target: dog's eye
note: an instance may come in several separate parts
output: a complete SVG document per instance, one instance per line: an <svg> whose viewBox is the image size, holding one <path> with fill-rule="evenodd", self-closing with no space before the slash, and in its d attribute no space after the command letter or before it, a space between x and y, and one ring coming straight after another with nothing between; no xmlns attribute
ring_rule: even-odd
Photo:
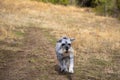
<svg viewBox="0 0 120 80"><path fill-rule="evenodd" d="M71 44L67 44L70 46L71 46Z"/></svg>
<svg viewBox="0 0 120 80"><path fill-rule="evenodd" d="M62 46L66 45L64 44L63 42Z"/></svg>

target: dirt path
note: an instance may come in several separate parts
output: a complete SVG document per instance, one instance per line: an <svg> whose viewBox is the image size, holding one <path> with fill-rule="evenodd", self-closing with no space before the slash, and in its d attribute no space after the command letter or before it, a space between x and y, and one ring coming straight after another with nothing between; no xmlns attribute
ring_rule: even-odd
<svg viewBox="0 0 120 80"><path fill-rule="evenodd" d="M14 51L10 50L3 50L5 49L0 50L0 53L4 56L0 58L4 60L5 61L1 61L0 70L0 80L68 80L68 77L65 75L59 75L59 73L55 70L56 66L55 65L57 64L54 50L54 46L48 41L46 36L43 34L39 28L29 28L26 33L25 36L24 40L22 41L23 45L21 46L21 50Z"/></svg>

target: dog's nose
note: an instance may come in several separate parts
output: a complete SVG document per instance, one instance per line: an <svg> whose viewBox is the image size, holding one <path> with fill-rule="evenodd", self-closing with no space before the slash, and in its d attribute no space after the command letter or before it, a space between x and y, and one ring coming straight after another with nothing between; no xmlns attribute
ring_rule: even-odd
<svg viewBox="0 0 120 80"><path fill-rule="evenodd" d="M66 48L67 52L69 48L68 49L68 45Z"/></svg>

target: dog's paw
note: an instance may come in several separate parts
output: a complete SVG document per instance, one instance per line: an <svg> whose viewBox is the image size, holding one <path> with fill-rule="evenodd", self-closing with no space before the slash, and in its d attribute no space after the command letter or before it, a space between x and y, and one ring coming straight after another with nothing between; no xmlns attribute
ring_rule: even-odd
<svg viewBox="0 0 120 80"><path fill-rule="evenodd" d="M74 73L74 70L73 69L69 69L69 73Z"/></svg>
<svg viewBox="0 0 120 80"><path fill-rule="evenodd" d="M65 70L62 66L60 69L61 72L64 72Z"/></svg>

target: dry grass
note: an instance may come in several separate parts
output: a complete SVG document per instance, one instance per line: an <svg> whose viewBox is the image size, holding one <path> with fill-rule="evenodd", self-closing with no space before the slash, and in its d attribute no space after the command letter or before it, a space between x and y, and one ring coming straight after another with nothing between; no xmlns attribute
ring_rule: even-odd
<svg viewBox="0 0 120 80"><path fill-rule="evenodd" d="M120 74L120 69L118 68L119 66L114 63L109 63L113 60L114 54L114 53L118 53L117 56L120 56L120 22L114 18L98 16L89 9L85 8L78 8L70 6L64 7L66 6L57 5L53 5L49 3L43 3L34 1L26 0L23 1L19 0L3 0L5 1L0 0L0 40L2 40L9 36L11 38L16 38L16 36L14 32L11 31L19 31L20 33L24 33L24 28L27 27L38 27L42 28L51 29L50 34L55 36L57 40L59 37L63 36L67 36L75 38L76 40L73 44L76 54L76 59L77 63L76 64L76 80L79 78L79 73L81 76L85 74L82 79L90 76L90 80L94 77L96 79L101 79L103 80L111 78L109 77L113 77L111 80L113 79L118 80L120 77L116 76ZM118 69L117 73L113 68L116 66ZM85 69L89 71L88 72L83 70ZM115 64L115 66L114 67L111 65ZM115 74L115 77L113 75L114 72Z"/></svg>

